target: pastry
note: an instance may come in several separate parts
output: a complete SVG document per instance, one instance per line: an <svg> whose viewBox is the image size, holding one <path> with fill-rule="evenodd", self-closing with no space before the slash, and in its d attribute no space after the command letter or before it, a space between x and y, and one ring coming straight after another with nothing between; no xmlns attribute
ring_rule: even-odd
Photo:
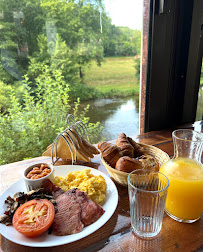
<svg viewBox="0 0 203 252"><path fill-rule="evenodd" d="M123 156L135 157L134 156L134 148L129 141L127 136L123 133L121 133L118 137L116 141L116 144L119 148L120 146L121 152L122 150Z"/></svg>
<svg viewBox="0 0 203 252"><path fill-rule="evenodd" d="M123 155L120 148L117 146L113 144L108 142L103 141L98 144L98 147L102 154L102 156L107 163L113 168L115 168L116 163L120 157L124 156Z"/></svg>
<svg viewBox="0 0 203 252"><path fill-rule="evenodd" d="M142 169L143 167L142 163L138 160L134 158L132 158L128 156L124 156L120 158L117 162L115 168L116 169L120 171L126 172L129 173L133 171L138 169Z"/></svg>
<svg viewBox="0 0 203 252"><path fill-rule="evenodd" d="M132 138L128 137L127 138L129 142L134 148L134 152L133 157L138 157L144 154L144 149L139 143L135 142Z"/></svg>

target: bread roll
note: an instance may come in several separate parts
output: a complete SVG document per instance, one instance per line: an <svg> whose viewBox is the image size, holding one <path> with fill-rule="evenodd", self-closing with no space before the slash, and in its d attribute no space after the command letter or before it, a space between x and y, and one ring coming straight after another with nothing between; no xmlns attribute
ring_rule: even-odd
<svg viewBox="0 0 203 252"><path fill-rule="evenodd" d="M159 164L156 159L152 156L148 154L146 154L141 156L137 159L142 163L144 169L149 169L151 171L159 171Z"/></svg>
<svg viewBox="0 0 203 252"><path fill-rule="evenodd" d="M133 171L134 170L141 169L143 168L142 163L138 160L137 159L126 156L121 157L119 160L118 160L116 164L115 169L125 172L129 173Z"/></svg>

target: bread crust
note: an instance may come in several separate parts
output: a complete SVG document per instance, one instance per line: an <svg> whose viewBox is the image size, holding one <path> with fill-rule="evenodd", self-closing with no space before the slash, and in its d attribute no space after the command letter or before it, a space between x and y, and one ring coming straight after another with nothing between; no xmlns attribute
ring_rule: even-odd
<svg viewBox="0 0 203 252"><path fill-rule="evenodd" d="M129 141L127 137L124 133L121 133L118 137L116 141L116 145L119 147L120 147L121 150L124 157L125 156L134 157L134 148Z"/></svg>
<svg viewBox="0 0 203 252"><path fill-rule="evenodd" d="M101 152L104 159L112 168L115 168L116 163L119 159L119 158L123 156L123 155L120 148L117 146L111 143L105 141L98 143L98 148Z"/></svg>
<svg viewBox="0 0 203 252"><path fill-rule="evenodd" d="M120 171L126 172L129 173L133 171L138 169L142 169L143 168L142 163L138 160L134 158L132 158L128 156L124 156L120 158L117 162L115 168L116 169Z"/></svg>
<svg viewBox="0 0 203 252"><path fill-rule="evenodd" d="M101 154L103 158L111 167L116 169L117 170L122 171L128 173L132 172L133 170L142 169L147 169L151 171L158 171L159 169L159 164L157 160L151 155L147 154L144 154L145 150L144 150L143 146L138 143L135 142L132 138L128 137L123 133L121 133L117 139L115 144L105 141L101 142L98 144L98 148L101 152Z"/></svg>
<svg viewBox="0 0 203 252"><path fill-rule="evenodd" d="M159 171L159 164L155 158L150 155L146 154L141 156L137 159L144 165L142 166L146 169L149 169L151 171Z"/></svg>

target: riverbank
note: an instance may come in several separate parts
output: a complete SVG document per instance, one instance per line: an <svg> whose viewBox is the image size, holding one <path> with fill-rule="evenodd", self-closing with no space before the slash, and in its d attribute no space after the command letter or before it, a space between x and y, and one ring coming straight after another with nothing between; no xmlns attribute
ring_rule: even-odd
<svg viewBox="0 0 203 252"><path fill-rule="evenodd" d="M111 140L116 139L121 132L125 133L129 136L135 135L139 133L139 97L137 94L136 96L117 98L101 98L89 101L81 102L80 106L83 110L89 104L89 108L86 114L86 116L90 118L90 123L95 123L100 122L100 124L103 128L101 133L92 137L91 135L91 143L97 143L103 140Z"/></svg>

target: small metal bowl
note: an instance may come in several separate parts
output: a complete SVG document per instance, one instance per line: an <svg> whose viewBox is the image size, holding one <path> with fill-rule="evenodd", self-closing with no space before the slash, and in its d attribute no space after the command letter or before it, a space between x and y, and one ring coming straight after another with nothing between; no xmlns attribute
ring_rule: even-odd
<svg viewBox="0 0 203 252"><path fill-rule="evenodd" d="M24 172L24 179L26 187L28 191L34 190L41 187L42 186L42 182L47 179L48 179L53 182L54 178L54 169L53 165L45 163L38 163L28 167ZM37 179L30 179L25 176L35 167L40 167L42 164L47 165L45 166L51 169L51 172L47 175L41 178Z"/></svg>

